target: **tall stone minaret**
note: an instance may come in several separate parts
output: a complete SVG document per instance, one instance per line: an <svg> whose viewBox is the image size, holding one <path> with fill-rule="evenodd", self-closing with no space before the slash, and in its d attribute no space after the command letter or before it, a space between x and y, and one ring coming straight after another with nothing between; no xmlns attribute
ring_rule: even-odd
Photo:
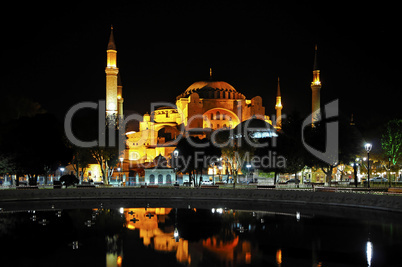
<svg viewBox="0 0 402 267"><path fill-rule="evenodd" d="M117 119L118 111L118 76L119 70L117 67L117 52L113 34L113 27L112 25L109 41L107 48L107 65L105 70L106 76L106 113L107 117L111 119L113 118ZM120 94L120 98L122 97Z"/></svg>
<svg viewBox="0 0 402 267"><path fill-rule="evenodd" d="M315 122L320 120L320 111L319 113L320 105L320 91L321 87L320 74L320 70L318 69L317 56L317 44L315 47L314 65L313 68L313 80L311 84L312 94L312 124L314 125Z"/></svg>
<svg viewBox="0 0 402 267"><path fill-rule="evenodd" d="M277 94L276 99L276 103L275 107L276 111L276 123L275 128L280 129L281 129L282 123L281 113L282 107L281 98L280 85L280 81L278 76Z"/></svg>
<svg viewBox="0 0 402 267"><path fill-rule="evenodd" d="M119 72L118 76L117 89L117 94L118 110L117 109L118 113L119 119L124 119L123 109L123 105L124 101L122 94L123 88L121 80L121 76Z"/></svg>

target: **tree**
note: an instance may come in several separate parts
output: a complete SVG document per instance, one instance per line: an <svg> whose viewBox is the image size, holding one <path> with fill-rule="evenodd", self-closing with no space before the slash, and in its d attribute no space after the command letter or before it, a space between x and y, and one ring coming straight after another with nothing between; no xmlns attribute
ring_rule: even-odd
<svg viewBox="0 0 402 267"><path fill-rule="evenodd" d="M338 143L338 148L333 151L326 151L327 142L332 140L327 140L326 123L329 122L325 120L314 123L314 127L306 127L305 132L305 141L319 151L328 152L325 160L317 157L309 153L306 153L306 166L320 168L326 175L326 184L330 185L333 171L339 164L349 164L355 161L356 157L361 149L359 135L356 128L350 125L349 121L343 117L339 118Z"/></svg>
<svg viewBox="0 0 402 267"><path fill-rule="evenodd" d="M286 160L284 168L275 168L274 171L285 173L294 173L297 180L297 173L301 171L306 165L305 158L306 152L301 141L302 139L301 132L300 130L302 126L303 121L298 113L293 113L286 118L282 123L282 131L278 132L278 136L276 142L275 148L277 152L277 155L282 155Z"/></svg>
<svg viewBox="0 0 402 267"><path fill-rule="evenodd" d="M197 183L196 174L198 173L202 175L203 170L206 170L212 163L217 161L217 160L221 155L220 149L212 145L210 140L206 138L202 139L195 137L189 137L185 138L181 138L177 145L176 150L180 151L179 152L179 160L171 159L175 161L174 165L183 173L189 173L190 182L193 181L195 186L199 183Z"/></svg>
<svg viewBox="0 0 402 267"><path fill-rule="evenodd" d="M42 108L40 104L28 98L11 94L9 94L0 98L0 123L6 123L13 120L17 120L24 117L29 117L29 118L33 117L37 115L46 113L46 111Z"/></svg>
<svg viewBox="0 0 402 267"><path fill-rule="evenodd" d="M0 176L8 175L14 173L15 173L15 165L12 157L7 156L3 155L0 154Z"/></svg>
<svg viewBox="0 0 402 267"><path fill-rule="evenodd" d="M229 168L234 180L233 187L235 188L237 181L238 177L238 173L241 169L247 159L250 159L254 154L255 149L249 141L249 139L243 135L247 132L245 130L243 134L237 135L235 134L234 130L220 130L215 134L216 138L218 147L220 147L223 161L225 161Z"/></svg>
<svg viewBox="0 0 402 267"><path fill-rule="evenodd" d="M98 145L91 148L89 148L90 153L100 166L102 172L103 180L104 184L109 184L109 181L113 174L114 167L118 164L119 157L123 151L120 151L119 144L125 143L125 136L124 131L121 130L119 125L112 120L107 119L106 124L105 131L100 134L104 135L102 136L106 142L105 146L98 143Z"/></svg>
<svg viewBox="0 0 402 267"><path fill-rule="evenodd" d="M91 150L87 148L84 148L71 145L73 157L72 158L71 163L73 167L77 177L82 181L85 170L88 166L94 159L91 153Z"/></svg>
<svg viewBox="0 0 402 267"><path fill-rule="evenodd" d="M97 146L92 148L91 147L90 151L92 155L100 166L101 168L103 180L104 184L109 184L109 181L113 174L114 167L117 165L119 158L119 151L117 147L103 147Z"/></svg>
<svg viewBox="0 0 402 267"><path fill-rule="evenodd" d="M22 175L28 175L30 185L36 185L38 175L46 175L49 170L56 170L60 164L66 164L69 160L71 156L69 149L65 145L63 138L63 134L62 127L58 120L51 114L39 114L32 117L23 117L16 120L12 120L5 124L5 128L1 135L1 140L3 140L0 145L3 152L3 156L7 155L7 162L12 164L13 171L17 176L17 186L18 184L18 177Z"/></svg>
<svg viewBox="0 0 402 267"><path fill-rule="evenodd" d="M383 133L381 139L381 146L387 157L390 157L392 165L396 165L402 158L402 119L394 119L389 121L386 125Z"/></svg>

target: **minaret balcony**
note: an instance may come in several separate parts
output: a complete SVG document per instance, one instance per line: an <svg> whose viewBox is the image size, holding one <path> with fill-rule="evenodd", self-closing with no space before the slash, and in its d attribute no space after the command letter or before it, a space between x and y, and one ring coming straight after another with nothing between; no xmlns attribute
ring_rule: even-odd
<svg viewBox="0 0 402 267"><path fill-rule="evenodd" d="M315 85L321 85L321 81L317 80L318 81L314 81L310 84Z"/></svg>

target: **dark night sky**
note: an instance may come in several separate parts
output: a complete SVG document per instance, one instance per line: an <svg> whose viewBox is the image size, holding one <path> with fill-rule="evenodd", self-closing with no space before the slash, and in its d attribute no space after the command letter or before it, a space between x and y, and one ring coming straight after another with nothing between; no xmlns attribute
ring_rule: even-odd
<svg viewBox="0 0 402 267"><path fill-rule="evenodd" d="M297 3L284 1L249 1L129 1L125 3L110 2L110 6L100 2L83 4L77 1L59 2L50 7L47 0L42 4L23 4L14 2L2 18L2 58L3 65L1 91L29 96L43 105L45 109L62 117L71 106L81 101L95 101L105 98L105 82L106 48L110 31L110 24L114 25L114 34L118 52L118 64L122 77L126 111L146 113L151 102L160 101L174 102L176 97L195 81L207 79L211 65L215 79L228 82L249 99L257 95L262 96L267 115L274 114L277 75L281 78L283 113L289 113L295 110L306 116L311 107L311 88L314 45L318 44L322 84L321 95L322 104L335 99L340 99L341 113L348 115L354 112L357 123L366 124L370 121L372 125L391 117L401 115L400 78L401 69L400 26L397 15L398 7L382 3L358 5L322 2Z"/></svg>

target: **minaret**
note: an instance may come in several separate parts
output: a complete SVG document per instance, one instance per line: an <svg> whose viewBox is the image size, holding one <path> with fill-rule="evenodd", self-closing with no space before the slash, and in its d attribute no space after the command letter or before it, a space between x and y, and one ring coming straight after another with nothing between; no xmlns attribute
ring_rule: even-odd
<svg viewBox="0 0 402 267"><path fill-rule="evenodd" d="M108 118L113 118L117 119L118 111L118 76L119 70L117 67L117 52L113 34L113 26L111 26L111 31L109 41L107 48L107 65L105 70L106 76L106 114ZM122 98L121 94L119 98Z"/></svg>
<svg viewBox="0 0 402 267"><path fill-rule="evenodd" d="M277 129L281 129L282 122L281 115L281 111L283 107L282 106L281 100L280 83L279 76L278 78L277 93L275 109L276 109L276 123L275 128Z"/></svg>
<svg viewBox="0 0 402 267"><path fill-rule="evenodd" d="M123 85L122 87L121 76L119 72L117 79L117 93L118 111L117 109L118 113L119 119L124 119L123 108L124 98L123 100L122 93L123 89L122 91Z"/></svg>
<svg viewBox="0 0 402 267"><path fill-rule="evenodd" d="M314 65L313 68L313 82L311 83L312 95L312 125L315 122L320 120L320 113L319 111L320 107L320 91L321 87L320 74L320 70L318 69L317 58L317 44L315 47Z"/></svg>

